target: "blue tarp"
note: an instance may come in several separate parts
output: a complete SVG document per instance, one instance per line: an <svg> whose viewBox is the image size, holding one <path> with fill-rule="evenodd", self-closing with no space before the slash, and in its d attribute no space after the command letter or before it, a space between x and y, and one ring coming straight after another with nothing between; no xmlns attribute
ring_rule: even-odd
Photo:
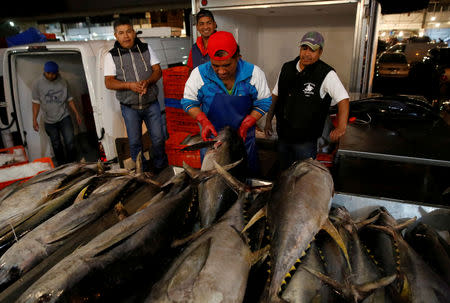
<svg viewBox="0 0 450 303"><path fill-rule="evenodd" d="M41 33L35 28L32 28L32 27L27 30L23 32L13 36L7 37L6 39L8 47L10 47L20 45L37 42L43 42L47 41L47 40L46 36Z"/></svg>

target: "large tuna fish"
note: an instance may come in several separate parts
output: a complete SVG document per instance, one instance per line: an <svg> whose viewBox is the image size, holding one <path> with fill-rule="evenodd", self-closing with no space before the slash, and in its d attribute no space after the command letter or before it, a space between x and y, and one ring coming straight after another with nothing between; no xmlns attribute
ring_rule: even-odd
<svg viewBox="0 0 450 303"><path fill-rule="evenodd" d="M324 265L322 261L317 247L314 240L308 250L307 254L301 261L292 268L292 277L281 297L285 301L291 303L304 303L315 302L315 298L320 298L320 302L325 302L325 297L329 292L327 287L320 278L316 277L299 265L301 264L308 267L310 269L319 272L324 272Z"/></svg>
<svg viewBox="0 0 450 303"><path fill-rule="evenodd" d="M408 243L424 260L437 273L441 276L443 280L450 284L450 246L439 234L435 229L428 225L420 222L410 230L405 233L405 239Z"/></svg>
<svg viewBox="0 0 450 303"><path fill-rule="evenodd" d="M333 179L328 169L316 160L308 159L293 164L290 168L283 172L280 177L275 183L267 207L267 215L270 233L270 271L268 283L261 297L261 302L281 302L280 295L286 283L285 278L290 276L289 272L296 262L303 256L308 246L318 232L324 228L336 238L340 237L328 218L333 192ZM341 239L341 248L344 245Z"/></svg>
<svg viewBox="0 0 450 303"><path fill-rule="evenodd" d="M192 191L190 186L181 183L174 187L162 198L158 199L142 210L126 218L100 234L85 245L80 247L53 267L28 288L16 302L47 302L70 301L70 291L83 279L93 272L104 269L114 264L121 263L128 259L135 259L150 258L163 248L168 246L176 233L181 227L185 216L192 199Z"/></svg>
<svg viewBox="0 0 450 303"><path fill-rule="evenodd" d="M253 257L246 240L241 234L244 227L243 207L246 197L245 192L241 192L235 204L215 223L200 231L198 237L184 249L180 256L178 256L162 279L154 285L150 294L145 302L174 302L197 303L222 302L237 303L243 301L249 272L252 264ZM216 165L222 175L226 172Z"/></svg>
<svg viewBox="0 0 450 303"><path fill-rule="evenodd" d="M238 136L237 132L230 127L226 127L219 132L217 137L212 141L201 143L200 146L209 146L204 157L201 168L202 172L215 170L214 161L223 167L241 160L244 159L238 166L229 171L234 176L243 176L242 168L246 166L246 151L242 139ZM218 174L216 174L198 185L198 193L200 220L202 227L206 227L212 224L215 220L223 215L236 200L237 196L233 191ZM193 146L189 149L194 149L197 147Z"/></svg>
<svg viewBox="0 0 450 303"><path fill-rule="evenodd" d="M13 239L17 239L21 237L23 233L27 232L35 227L69 204L77 194L91 182L94 177L92 176L84 175L79 178L76 183L72 185L68 185L66 190L60 195L50 200L33 210L28 214L24 214L21 219L11 223L10 225L0 230L0 246L4 246Z"/></svg>
<svg viewBox="0 0 450 303"><path fill-rule="evenodd" d="M132 176L124 176L111 179L110 181L97 188L88 198L70 206L44 222L27 234L7 250L0 258L0 285L7 283L19 277L25 272L29 270L62 245L67 237L71 235L84 226L94 221L109 209L110 209L115 199L126 185L132 180Z"/></svg>
<svg viewBox="0 0 450 303"><path fill-rule="evenodd" d="M449 302L448 297L450 290L449 285L440 278L406 242L400 232L409 223L398 224L397 222L383 206L374 211L372 215L379 215L379 219L373 224L366 226L374 229L375 233L366 234L364 238L369 248L373 250L375 256L380 263L385 273L395 271L398 275L398 280L393 283L389 287L394 297L398 300L415 303L422 302L436 303ZM379 237L378 233L383 233L389 238ZM392 264L395 265L391 269Z"/></svg>
<svg viewBox="0 0 450 303"><path fill-rule="evenodd" d="M327 297L327 302L340 302L343 298L347 302L363 302L367 303L372 302L388 302L385 294L384 287L392 282L396 279L396 275L392 275L384 278L378 268L361 242L358 235L358 226L369 224L372 220L365 222L357 222L352 219L345 207L336 207L329 213L339 233L344 240L345 246L349 248L349 255L351 268L347 266L345 258L335 241L325 234L317 240L325 266L325 273L312 270L305 266L307 270L313 273L329 285L342 297L337 299L336 295Z"/></svg>
<svg viewBox="0 0 450 303"><path fill-rule="evenodd" d="M47 200L47 196L61 186L61 185L69 176L78 172L85 164L78 163L64 166L36 176L36 177L30 179L5 198L1 203L0 214L0 227L6 226L17 217L34 209L42 204Z"/></svg>
<svg viewBox="0 0 450 303"><path fill-rule="evenodd" d="M52 194L59 190L61 186L64 186L75 178L87 171L91 174L97 171L99 166L97 163L70 163L45 172L33 177L26 182L19 184L16 189L1 201L0 216L0 230L7 228L15 227L18 222L21 222L45 203L53 198Z"/></svg>

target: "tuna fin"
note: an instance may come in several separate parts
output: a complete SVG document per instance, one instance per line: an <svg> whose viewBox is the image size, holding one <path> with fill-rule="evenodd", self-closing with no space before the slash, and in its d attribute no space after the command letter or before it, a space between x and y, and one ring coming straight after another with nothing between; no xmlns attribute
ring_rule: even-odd
<svg viewBox="0 0 450 303"><path fill-rule="evenodd" d="M90 185L88 185L84 187L79 193L75 199L73 203L74 203L74 204L79 202L84 199L85 198L83 198L89 186Z"/></svg>
<svg viewBox="0 0 450 303"><path fill-rule="evenodd" d="M395 239L396 239L396 235L394 231L391 228L384 226L377 225L371 224L366 226L369 228L374 229L382 231L391 236Z"/></svg>
<svg viewBox="0 0 450 303"><path fill-rule="evenodd" d="M230 187L238 194L241 192L245 192L247 188L247 185L242 182L238 180L234 177L221 166L215 161L213 161L213 163L217 171L223 178Z"/></svg>
<svg viewBox="0 0 450 303"><path fill-rule="evenodd" d="M200 173L200 170L198 169L193 168L189 165L183 161L183 167L188 175L193 179L197 179Z"/></svg>
<svg viewBox="0 0 450 303"><path fill-rule="evenodd" d="M400 224L394 226L394 228L396 231L400 231L407 227L411 224L415 222L417 218L418 217L415 217L411 218Z"/></svg>
<svg viewBox="0 0 450 303"><path fill-rule="evenodd" d="M355 223L357 230L361 229L362 228L367 225L371 224L377 220L379 219L380 213L378 213L378 214L370 218L356 222Z"/></svg>
<svg viewBox="0 0 450 303"><path fill-rule="evenodd" d="M345 286L337 281L322 273L306 266L304 265L300 265L300 267L301 267L311 274L315 276L325 283L329 285L340 292L345 288Z"/></svg>
<svg viewBox="0 0 450 303"><path fill-rule="evenodd" d="M143 176L137 176L136 179L137 180L142 182L145 183L157 186L158 187L162 187L162 185L161 183L154 180L148 175L150 173L145 172L141 175Z"/></svg>
<svg viewBox="0 0 450 303"><path fill-rule="evenodd" d="M114 211L119 220L120 221L121 221L127 217L129 216L128 212L125 208L121 202L118 202L114 207Z"/></svg>
<svg viewBox="0 0 450 303"><path fill-rule="evenodd" d="M97 174L100 175L105 173L105 168L103 163L99 160L97 162Z"/></svg>
<svg viewBox="0 0 450 303"><path fill-rule="evenodd" d="M335 227L328 218L327 218L321 228L327 232L334 240L341 249L346 259L348 266L351 272L351 266L349 258L347 249L341 236Z"/></svg>
<svg viewBox="0 0 450 303"><path fill-rule="evenodd" d="M217 169L213 169L206 171L202 171L198 169L193 168L187 164L188 163L183 162L183 167L187 173L190 177L198 182L203 182L217 175ZM223 169L227 171L235 167L242 162L243 158L233 163L226 165L223 166Z"/></svg>
<svg viewBox="0 0 450 303"><path fill-rule="evenodd" d="M217 141L218 140L212 140L210 141L206 141L194 144L185 147L180 151L195 151L204 148L208 148L214 145Z"/></svg>
<svg viewBox="0 0 450 303"><path fill-rule="evenodd" d="M243 229L241 233L243 233L259 220L267 215L267 209L265 205L264 207L259 210L249 221L247 224Z"/></svg>
<svg viewBox="0 0 450 303"><path fill-rule="evenodd" d="M266 245L265 247L254 252L252 252L252 258L251 262L252 266L253 266L260 261L264 261L269 255L270 247L270 245Z"/></svg>
<svg viewBox="0 0 450 303"><path fill-rule="evenodd" d="M208 229L208 227L204 228L203 228L192 234L182 239L178 239L173 241L171 245L171 247L177 247L183 245L184 245L189 242L196 239L205 233Z"/></svg>
<svg viewBox="0 0 450 303"><path fill-rule="evenodd" d="M380 288L384 287L392 283L397 277L397 275L393 274L395 275L387 276L375 281L366 283L359 285L355 288L360 292L368 293Z"/></svg>
<svg viewBox="0 0 450 303"><path fill-rule="evenodd" d="M228 167L219 165L216 161L212 161L217 171L224 179L229 186L238 194L241 192L245 192L260 193L262 192L271 190L273 186L273 184L258 186L250 186L240 181L231 175L227 170ZM242 161L242 159L238 161L238 162Z"/></svg>
<svg viewBox="0 0 450 303"><path fill-rule="evenodd" d="M161 191L157 195L153 196L150 200L146 202L140 207L138 209L136 212L138 212L147 207L155 202L159 201L164 195L165 193Z"/></svg>

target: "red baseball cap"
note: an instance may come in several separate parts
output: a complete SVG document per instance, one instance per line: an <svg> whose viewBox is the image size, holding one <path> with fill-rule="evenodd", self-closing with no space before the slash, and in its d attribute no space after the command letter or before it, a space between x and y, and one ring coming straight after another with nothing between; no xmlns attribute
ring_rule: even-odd
<svg viewBox="0 0 450 303"><path fill-rule="evenodd" d="M233 56L237 49L237 45L236 41L231 33L224 31L217 31L209 37L208 41L207 50L210 59L217 60L226 60ZM229 54L223 57L219 57L215 56L216 52L221 50L225 51Z"/></svg>

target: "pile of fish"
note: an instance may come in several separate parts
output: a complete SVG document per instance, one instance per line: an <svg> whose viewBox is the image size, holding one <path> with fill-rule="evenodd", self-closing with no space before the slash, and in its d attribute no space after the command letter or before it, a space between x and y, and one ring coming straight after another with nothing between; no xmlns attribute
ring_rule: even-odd
<svg viewBox="0 0 450 303"><path fill-rule="evenodd" d="M354 218L345 207L331 204L334 191L333 179L328 169L319 162L311 159L295 163L271 181L248 179L244 144L235 131L228 127L221 130L215 140L194 144L188 148L207 148L201 170L186 166L177 169L170 167L155 177L141 171L140 165L133 171L114 169L103 163L70 163L36 176L24 183L13 184L0 191L0 302L274 302L449 302L450 267L448 233L449 211L426 215L419 219L395 220L384 207L377 208L366 218Z"/></svg>

